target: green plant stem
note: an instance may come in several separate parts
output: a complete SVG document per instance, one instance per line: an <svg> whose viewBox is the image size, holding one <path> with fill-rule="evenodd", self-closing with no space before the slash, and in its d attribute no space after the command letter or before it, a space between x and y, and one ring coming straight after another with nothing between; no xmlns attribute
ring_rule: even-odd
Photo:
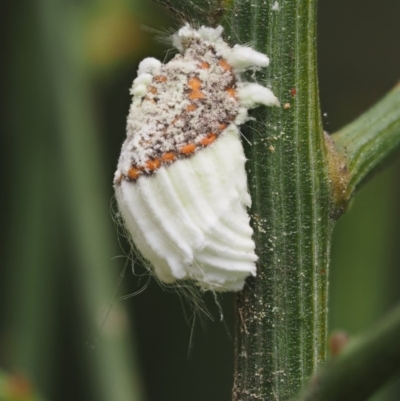
<svg viewBox="0 0 400 401"><path fill-rule="evenodd" d="M62 151L59 175L65 179L53 185L62 185L67 216L78 266L71 266L79 288L81 312L84 319L83 330L80 334L84 336L99 334L100 340L90 359L92 386L97 400L128 401L141 399L138 376L134 360L134 354L130 342L126 313L121 305L114 306L103 328L104 312L116 288L117 278L108 265L111 258L117 254L115 230L111 222L109 204L111 183L108 184L102 163L102 151L98 138L98 132L93 122L92 109L89 86L90 82L85 66L82 39L83 35L82 10L83 4L60 0L41 0L36 3L38 12L41 17L40 28L47 56L44 61L50 73L46 84L53 88L54 115Z"/></svg>
<svg viewBox="0 0 400 401"><path fill-rule="evenodd" d="M331 358L312 380L300 396L295 398L296 401L364 401L396 374L400 372L400 305L394 310L387 317L363 335L351 341L339 355Z"/></svg>
<svg viewBox="0 0 400 401"><path fill-rule="evenodd" d="M347 199L367 181L375 172L379 170L386 161L399 151L400 147L400 85L398 85L379 102L353 122L343 128L331 136L339 150L341 150L347 160L347 166L350 175L347 191L345 195Z"/></svg>
<svg viewBox="0 0 400 401"><path fill-rule="evenodd" d="M243 130L253 145L247 147L249 186L253 201L251 214L258 257L258 277L249 280L245 290L237 296L236 357L233 396L233 401L264 400L282 400L296 393L299 388L313 373L325 358L326 340L328 256L332 226L330 218L330 188L326 158L327 157L320 117L316 62L316 0L279 0L279 10L273 10L274 0L232 0L228 2L212 1L204 14L195 8L199 1L194 1L193 12L198 15L185 15L188 21L196 20L208 24L221 23L225 29L225 37L232 43L251 43L256 49L270 56L271 65L256 75L257 81L271 88L280 100L282 107L271 109L258 109L253 115L256 119ZM177 0L158 0L162 4L168 3L184 14L186 10Z"/></svg>
<svg viewBox="0 0 400 401"><path fill-rule="evenodd" d="M256 120L244 132L252 140L252 146L247 146L249 186L253 201L251 212L259 261L257 278L249 280L245 290L237 296L236 343L236 361L233 396L233 401L262 400L283 400L294 394L313 373L325 358L326 340L328 258L332 226L329 216L330 194L324 139L320 116L316 62L316 0L279 0L279 11L271 9L275 1L255 1L235 0L231 11L224 22L231 35L244 43L252 42L258 50L267 54L271 60L270 66L258 75L257 80L271 88L285 107L255 111Z"/></svg>
<svg viewBox="0 0 400 401"><path fill-rule="evenodd" d="M257 118L243 131L253 145L247 146L249 186L253 201L251 212L258 257L258 276L254 279L249 279L244 291L237 296L236 361L233 400L283 400L293 395L324 360L326 344L327 282L329 251L333 216L338 216L351 194L398 149L400 141L400 92L398 87L367 113L331 137L342 152L337 153L331 141L324 143L320 116L316 64L316 0L282 0L277 2L279 10L273 10L274 0L252 0L210 1L205 14L198 9L202 3L197 0L189 2L193 5L191 12L177 0L157 0L162 4L172 6L178 15L207 24L218 23L224 25L226 36L231 42L252 43L256 49L269 55L271 59L271 66L257 74L257 80L271 88L285 107L269 110L258 110L252 115ZM348 166L342 160L347 156Z"/></svg>
<svg viewBox="0 0 400 401"><path fill-rule="evenodd" d="M45 54L37 28L34 4L28 0L17 3L10 3L8 9L8 19L10 26L9 49L10 68L5 87L9 121L6 137L11 146L9 153L4 159L10 158L9 174L4 192L11 200L8 211L11 226L5 238L6 268L6 313L8 322L4 339L5 358L2 358L2 363L8 363L12 372L22 372L39 387L51 393L54 377L57 313L58 304L55 300L60 271L55 268L58 236L57 229L60 222L60 216L57 209L58 194L51 185L57 178L54 168L56 158L50 145L53 141L52 134L52 125L48 118L48 111L51 106L50 93L48 87L44 85L47 75L42 63ZM40 101L33 99L33 93L40 97ZM43 144L48 142L49 146L44 148ZM22 14L21 7L25 10Z"/></svg>

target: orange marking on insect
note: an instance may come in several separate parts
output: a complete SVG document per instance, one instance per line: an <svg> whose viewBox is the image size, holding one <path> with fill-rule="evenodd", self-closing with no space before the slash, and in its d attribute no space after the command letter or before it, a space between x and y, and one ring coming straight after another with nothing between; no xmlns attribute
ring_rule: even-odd
<svg viewBox="0 0 400 401"><path fill-rule="evenodd" d="M232 68L228 62L224 59L220 59L219 61L219 65L226 71L232 71Z"/></svg>
<svg viewBox="0 0 400 401"><path fill-rule="evenodd" d="M186 111L190 112L195 110L197 109L197 105L193 104L191 104L186 107Z"/></svg>
<svg viewBox="0 0 400 401"><path fill-rule="evenodd" d="M201 99L205 98L205 95L200 90L202 83L200 79L196 77L191 77L188 82L188 86L192 89L192 91L189 96L189 99L193 100L197 99Z"/></svg>
<svg viewBox="0 0 400 401"><path fill-rule="evenodd" d="M226 91L228 94L230 96L234 98L236 98L236 90L234 88L230 87L226 89Z"/></svg>
<svg viewBox="0 0 400 401"><path fill-rule="evenodd" d="M157 93L157 89L155 87L151 86L149 88L149 92L153 94L156 94Z"/></svg>
<svg viewBox="0 0 400 401"><path fill-rule="evenodd" d="M136 167L131 167L128 172L128 175L129 179L134 180L136 180L142 173L141 169Z"/></svg>
<svg viewBox="0 0 400 401"><path fill-rule="evenodd" d="M197 99L201 99L205 98L205 95L199 90L195 90L197 91L191 91L193 92L189 95L189 99L193 100Z"/></svg>
<svg viewBox="0 0 400 401"><path fill-rule="evenodd" d="M200 63L200 68L203 69L208 69L210 68L210 64L207 62L204 61Z"/></svg>
<svg viewBox="0 0 400 401"><path fill-rule="evenodd" d="M219 130L223 131L224 130L227 128L227 124L223 123L220 123L219 126Z"/></svg>
<svg viewBox="0 0 400 401"><path fill-rule="evenodd" d="M167 152L162 155L162 160L165 162L171 162L175 160L176 158L175 154L171 152Z"/></svg>
<svg viewBox="0 0 400 401"><path fill-rule="evenodd" d="M200 79L196 77L192 77L191 79L190 77L188 84L191 89L195 91L195 90L199 90L201 87L202 83Z"/></svg>
<svg viewBox="0 0 400 401"><path fill-rule="evenodd" d="M194 152L196 148L196 145L192 143L193 144L190 144L186 145L179 149L182 154L190 154Z"/></svg>
<svg viewBox="0 0 400 401"><path fill-rule="evenodd" d="M163 83L167 81L167 77L162 75L156 75L158 76L154 76L153 80L156 82Z"/></svg>
<svg viewBox="0 0 400 401"><path fill-rule="evenodd" d="M159 168L161 164L161 160L159 159L156 159L152 160L148 160L146 163L146 167L148 170L153 171Z"/></svg>
<svg viewBox="0 0 400 401"><path fill-rule="evenodd" d="M200 143L204 146L210 145L212 143L217 139L217 135L215 133L211 133L206 136L206 137L202 139Z"/></svg>

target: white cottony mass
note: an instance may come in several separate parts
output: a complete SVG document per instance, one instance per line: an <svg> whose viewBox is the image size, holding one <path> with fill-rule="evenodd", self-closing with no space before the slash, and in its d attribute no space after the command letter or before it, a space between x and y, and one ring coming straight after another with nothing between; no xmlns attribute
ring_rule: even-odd
<svg viewBox="0 0 400 401"><path fill-rule="evenodd" d="M249 47L237 45L232 48L222 38L222 27L213 28L203 27L196 29L187 24L172 36L172 42L180 52L165 65L151 57L141 62L131 90L133 98L127 122L127 137L123 145L114 181L115 192L120 213L136 247L151 264L158 279L166 283L173 283L179 280L190 280L203 289L217 291L240 291L243 287L247 276L256 274L256 254L247 209L251 204L245 169L245 158L238 127L248 119L248 110L262 104L268 106L279 106L279 102L271 90L258 84L243 81L239 74L249 68L257 69L268 66L269 58Z"/></svg>

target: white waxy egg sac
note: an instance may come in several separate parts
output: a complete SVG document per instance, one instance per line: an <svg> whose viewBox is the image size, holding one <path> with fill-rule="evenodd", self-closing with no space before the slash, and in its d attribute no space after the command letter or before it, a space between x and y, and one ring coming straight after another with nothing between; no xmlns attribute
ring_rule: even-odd
<svg viewBox="0 0 400 401"><path fill-rule="evenodd" d="M251 203L247 187L244 154L238 127L248 119L247 110L262 104L268 106L279 106L279 102L271 90L258 84L243 81L239 74L249 68L268 67L269 58L249 47L237 45L231 48L222 38L222 27L196 29L186 25L172 36L172 42L180 52L165 65L151 57L141 62L131 90L133 97L127 122L127 137L123 145L114 181L115 193L122 219L136 247L151 264L156 276L165 283L173 283L179 280L190 280L203 289L217 291L240 291L243 287L247 276L256 274L256 254L247 209Z"/></svg>

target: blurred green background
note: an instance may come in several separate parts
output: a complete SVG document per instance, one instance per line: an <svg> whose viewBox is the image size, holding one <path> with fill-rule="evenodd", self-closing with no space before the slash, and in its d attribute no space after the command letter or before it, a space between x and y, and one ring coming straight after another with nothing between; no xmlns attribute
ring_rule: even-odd
<svg viewBox="0 0 400 401"><path fill-rule="evenodd" d="M1 120L1 177L2 181L0 299L0 369L12 374L17 400L33 400L32 391L37 387L46 400L146 401L229 400L233 372L232 296L228 294L222 298L225 320L221 322L213 300L205 297L215 320L197 319L194 325L189 312L186 318L179 296L162 290L153 280L143 293L127 300L115 302L107 315L107 307L118 285L118 277L126 260L127 247L122 238L120 246L110 210L113 174L125 132L125 121L130 101L128 90L135 75L138 63L145 56L164 58L167 47L155 42L154 34L141 28L142 24L161 31L180 26L163 9L146 0L3 0L0 15L2 97ZM333 239L330 300L330 330L342 328L355 335L374 323L400 296L399 245L400 219L399 202L399 161L374 179L360 192L338 224ZM399 26L400 4L398 0L340 0L325 0L319 2L319 63L321 98L325 130L333 132L363 112L393 86L400 77ZM129 266L118 295L130 294L145 285L146 277L133 276ZM400 384L394 383L373 398L382 401L400 400ZM11 386L0 379L0 393Z"/></svg>

